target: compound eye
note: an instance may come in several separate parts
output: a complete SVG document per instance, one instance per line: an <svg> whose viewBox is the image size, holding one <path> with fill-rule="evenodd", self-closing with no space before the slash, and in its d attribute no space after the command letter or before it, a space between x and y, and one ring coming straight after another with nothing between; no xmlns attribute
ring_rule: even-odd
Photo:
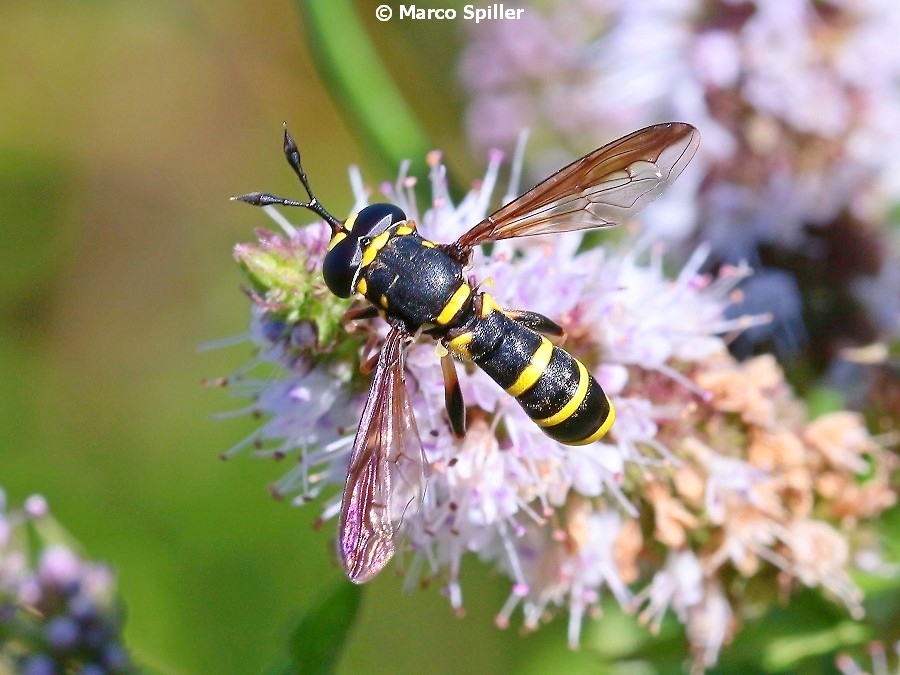
<svg viewBox="0 0 900 675"><path fill-rule="evenodd" d="M353 294L352 284L355 272L352 262L356 248L356 241L347 237L328 251L323 262L323 276L326 284L331 292L338 297L347 298Z"/></svg>
<svg viewBox="0 0 900 675"><path fill-rule="evenodd" d="M348 298L353 294L353 281L359 268L359 262L361 258L361 250L369 240L388 229L393 225L407 219L405 213L393 204L373 204L350 216L345 222L346 235L330 248L326 255L323 265L323 274L327 287L338 297Z"/></svg>
<svg viewBox="0 0 900 675"><path fill-rule="evenodd" d="M406 220L406 215L400 208L392 204L382 203L368 206L361 210L353 217L349 236L359 240L365 237L372 237L376 236L393 225Z"/></svg>

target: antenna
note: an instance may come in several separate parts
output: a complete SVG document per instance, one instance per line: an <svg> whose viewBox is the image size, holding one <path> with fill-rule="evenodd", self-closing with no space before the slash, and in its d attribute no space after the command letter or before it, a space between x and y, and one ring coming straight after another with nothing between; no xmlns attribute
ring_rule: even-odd
<svg viewBox="0 0 900 675"><path fill-rule="evenodd" d="M268 193L254 192L231 197L231 201L242 201L257 206L279 205L293 207L301 207L312 211L321 217L331 226L332 236L338 232L344 230L342 222L329 213L321 204L314 195L311 189L306 175L302 167L300 153L294 140L285 126L283 148L285 156L289 164L299 179L308 195L310 201L304 202L283 198Z"/></svg>

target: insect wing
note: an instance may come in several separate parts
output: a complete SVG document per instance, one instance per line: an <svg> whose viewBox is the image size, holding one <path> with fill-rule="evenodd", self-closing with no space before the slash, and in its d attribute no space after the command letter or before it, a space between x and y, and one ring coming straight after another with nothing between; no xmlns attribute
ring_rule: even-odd
<svg viewBox="0 0 900 675"><path fill-rule="evenodd" d="M403 350L407 335L401 329L392 329L383 346L375 369L369 394L353 445L342 502L339 530L340 557L348 578L355 583L365 583L376 575L394 555L395 521L411 503L421 498L424 489L425 469L422 446L403 377Z"/></svg>
<svg viewBox="0 0 900 675"><path fill-rule="evenodd" d="M700 142L699 132L693 126L683 123L667 123L644 128L598 149L563 168L524 194L496 211L459 238L456 245L463 249L507 238L613 226L628 220L659 195L677 178L693 156Z"/></svg>

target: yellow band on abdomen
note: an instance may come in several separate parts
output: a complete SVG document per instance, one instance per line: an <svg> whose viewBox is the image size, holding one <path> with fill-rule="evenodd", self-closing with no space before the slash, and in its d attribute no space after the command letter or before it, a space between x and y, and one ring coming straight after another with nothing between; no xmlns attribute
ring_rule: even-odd
<svg viewBox="0 0 900 675"><path fill-rule="evenodd" d="M531 358L530 362L522 371L516 380L506 391L514 397L518 396L532 387L544 372L548 366L553 353L553 346L545 337L541 336L541 343Z"/></svg>
<svg viewBox="0 0 900 675"><path fill-rule="evenodd" d="M610 429L615 421L616 416L615 409L612 402L607 396L609 411L607 416L598 430L585 439L579 441L567 443L570 445L585 445L596 441L603 437Z"/></svg>
<svg viewBox="0 0 900 675"><path fill-rule="evenodd" d="M558 424L570 418L582 403L588 391L589 379L586 368L581 362L576 360L579 374L579 382L575 393L568 403L560 410L556 413L548 417L534 420L537 425L541 427L550 427Z"/></svg>

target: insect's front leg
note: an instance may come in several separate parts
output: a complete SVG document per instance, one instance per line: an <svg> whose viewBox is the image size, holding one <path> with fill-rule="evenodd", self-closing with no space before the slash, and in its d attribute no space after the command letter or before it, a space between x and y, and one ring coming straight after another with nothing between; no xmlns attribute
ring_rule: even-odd
<svg viewBox="0 0 900 675"><path fill-rule="evenodd" d="M346 310L341 319L342 323L345 327L351 326L354 322L373 319L379 315L378 310L376 307L367 302L356 301Z"/></svg>

